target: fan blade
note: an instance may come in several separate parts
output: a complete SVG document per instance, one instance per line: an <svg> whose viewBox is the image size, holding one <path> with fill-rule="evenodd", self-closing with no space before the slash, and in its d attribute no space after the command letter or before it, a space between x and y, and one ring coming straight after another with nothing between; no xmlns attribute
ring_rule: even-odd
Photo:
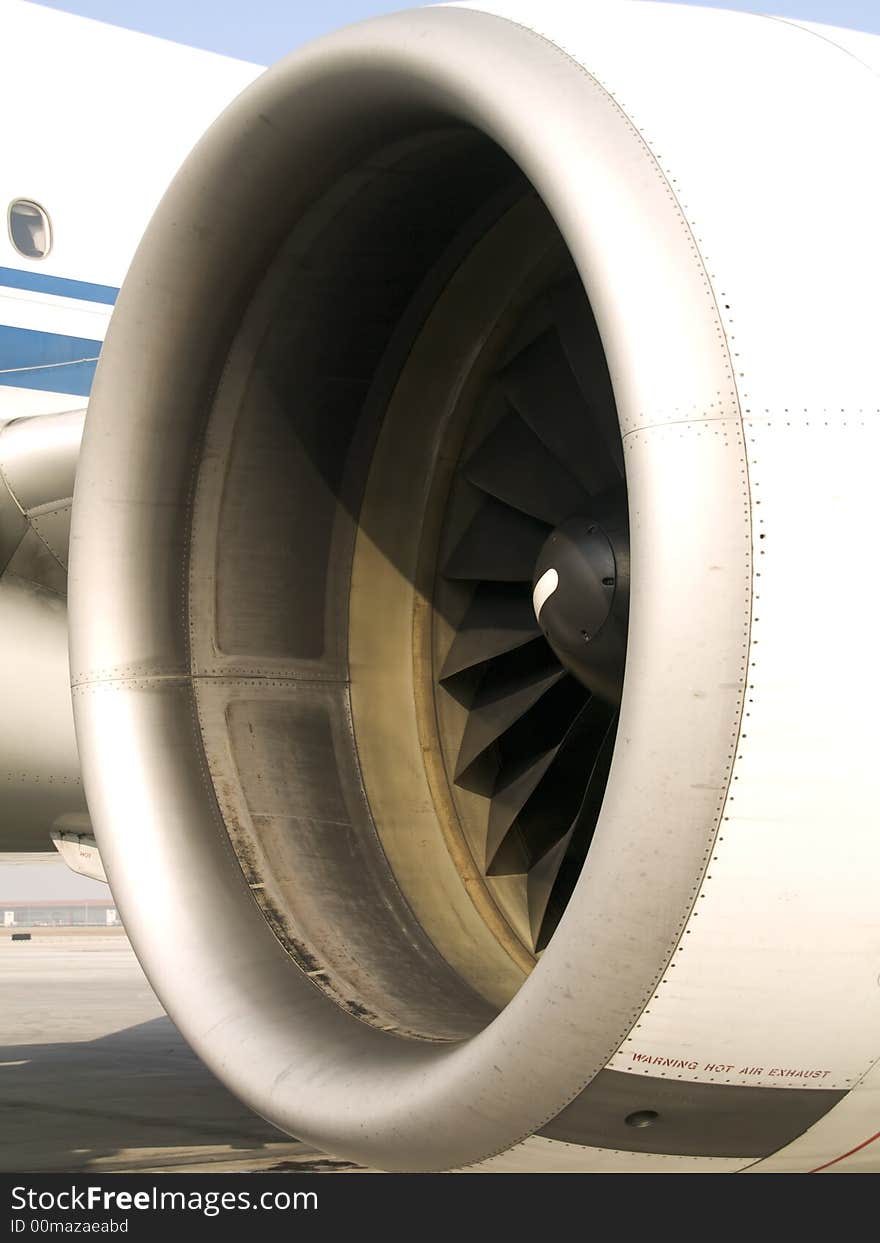
<svg viewBox="0 0 880 1243"><path fill-rule="evenodd" d="M486 498L446 563L443 571L446 578L514 582L531 582L535 563L548 534L548 526L491 498Z"/></svg>
<svg viewBox="0 0 880 1243"><path fill-rule="evenodd" d="M534 951L543 948L542 932L548 907L550 903L557 877L564 860L574 829L574 826L535 864L529 870L526 882L529 922Z"/></svg>
<svg viewBox="0 0 880 1243"><path fill-rule="evenodd" d="M571 827L578 816L590 774L607 732L613 709L596 697L590 697L563 738L549 772L533 796L525 805L517 823L529 844L534 861L540 859Z"/></svg>
<svg viewBox="0 0 880 1243"><path fill-rule="evenodd" d="M550 843L569 827L576 807L569 798L567 806L558 807L557 793L550 792L549 802L541 800L536 792L545 778L557 792L558 783L548 774L561 753L571 746L572 739L581 737L583 720L593 714L590 702L584 703L585 692L576 679L569 676L548 691L536 705L507 731L503 740L500 758L501 766L493 792L487 830L487 865L495 865L506 834L518 819L518 834L530 849L532 862L546 847L546 842L537 835L543 845L536 845L535 821L552 825ZM522 818L524 808L536 813Z"/></svg>
<svg viewBox="0 0 880 1243"><path fill-rule="evenodd" d="M555 716L572 723L552 736L552 724L543 720L540 736L549 742L557 741L556 746L542 747L541 753L513 766L508 777L502 768L488 817L487 863L494 871L500 866L506 832L515 832L526 846L531 864L536 864L573 825L583 795L585 770L589 767L607 729L610 709L594 698L571 713L572 701L568 702L569 714L559 691L553 691ZM531 788L526 788L525 776L534 776ZM516 799L521 796L520 805L516 806Z"/></svg>
<svg viewBox="0 0 880 1243"><path fill-rule="evenodd" d="M618 718L615 712L609 723L590 773L583 799L574 824L574 831L570 848L570 857L580 866L586 857L598 819L603 800L615 744Z"/></svg>
<svg viewBox="0 0 880 1243"><path fill-rule="evenodd" d="M469 458L464 468L464 475L480 489L520 511L555 526L574 513L585 510L589 500L581 487L568 471L548 450L531 428L518 416L511 413L502 420Z"/></svg>
<svg viewBox="0 0 880 1243"><path fill-rule="evenodd" d="M618 471L608 451L603 433L592 416L570 366L559 337L555 331L548 331L524 348L502 372L500 378L505 394L512 405L558 461L563 462L591 496L604 491L619 480Z"/></svg>
<svg viewBox="0 0 880 1243"><path fill-rule="evenodd" d="M518 584L498 583L481 583L477 588L445 659L440 676L441 681L521 646L535 638L541 633L528 591Z"/></svg>
<svg viewBox="0 0 880 1243"><path fill-rule="evenodd" d="M457 760L455 780L460 782L467 769L552 687L567 675L555 660L550 664L523 672L496 677L492 669L479 690L469 713Z"/></svg>
<svg viewBox="0 0 880 1243"><path fill-rule="evenodd" d="M605 447L614 463L620 478L624 477L623 450L615 399L599 331L588 304L583 287L576 277L557 287L550 296L557 329L566 358L581 391L585 403L601 431Z"/></svg>
<svg viewBox="0 0 880 1243"><path fill-rule="evenodd" d="M558 746L554 746L540 755L523 762L508 774L501 772L498 785L493 793L488 822L484 868L489 869L503 841L522 808L543 778L558 752Z"/></svg>
<svg viewBox="0 0 880 1243"><path fill-rule="evenodd" d="M576 885L590 846L602 806L616 738L617 720L616 714L609 724L592 768L581 805L576 818L564 838L565 847L560 856L555 846L540 862L537 870L534 892L534 911L532 905L532 890L528 889L530 922L535 940L535 951L542 950L546 946Z"/></svg>

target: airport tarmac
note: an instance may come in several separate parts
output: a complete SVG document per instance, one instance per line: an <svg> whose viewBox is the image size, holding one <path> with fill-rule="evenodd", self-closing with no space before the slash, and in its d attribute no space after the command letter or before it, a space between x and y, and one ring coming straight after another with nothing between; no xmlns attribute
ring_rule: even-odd
<svg viewBox="0 0 880 1243"><path fill-rule="evenodd" d="M12 942L9 928L0 933L0 1172L70 1171L163 1172L237 1171L361 1172L358 1166L330 1158L280 1132L239 1103L191 1052L165 1013L147 983L122 928L31 929L32 940Z"/></svg>

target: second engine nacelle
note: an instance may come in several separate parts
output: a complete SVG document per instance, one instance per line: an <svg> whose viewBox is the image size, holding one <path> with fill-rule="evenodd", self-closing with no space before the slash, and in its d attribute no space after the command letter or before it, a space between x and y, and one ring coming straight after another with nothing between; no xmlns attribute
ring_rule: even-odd
<svg viewBox="0 0 880 1243"><path fill-rule="evenodd" d="M0 853L51 851L50 833L90 833L81 783L69 691L67 610L66 602L68 547L75 474L85 411L18 419L0 426L0 704Z"/></svg>

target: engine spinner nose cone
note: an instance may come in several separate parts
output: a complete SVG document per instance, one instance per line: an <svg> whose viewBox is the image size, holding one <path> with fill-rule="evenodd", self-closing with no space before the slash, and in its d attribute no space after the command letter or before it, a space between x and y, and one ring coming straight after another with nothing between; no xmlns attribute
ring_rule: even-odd
<svg viewBox="0 0 880 1243"><path fill-rule="evenodd" d="M552 643L555 639L562 647L570 643L578 650L597 635L611 612L617 576L614 552L610 540L597 522L584 518L573 518L565 521L550 534L541 551L536 565L533 596L536 618Z"/></svg>
<svg viewBox="0 0 880 1243"><path fill-rule="evenodd" d="M565 668L597 695L612 702L619 700L620 672L618 646L614 636L606 633L606 626L614 604L618 573L613 546L607 534L594 519L575 517L565 521L549 535L539 555L534 574L533 603L537 620L549 643Z"/></svg>

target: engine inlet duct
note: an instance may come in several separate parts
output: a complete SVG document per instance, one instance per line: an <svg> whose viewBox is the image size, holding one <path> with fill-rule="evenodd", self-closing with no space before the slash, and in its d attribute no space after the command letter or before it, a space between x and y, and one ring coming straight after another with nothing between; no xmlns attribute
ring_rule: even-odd
<svg viewBox="0 0 880 1243"><path fill-rule="evenodd" d="M874 477L880 441L876 340L880 190L873 149L880 113L875 41L741 14L642 2L529 5L427 7L357 25L300 50L268 71L221 115L184 164L146 232L112 316L86 421L73 505L69 597L74 715L88 811L115 899L151 984L192 1047L235 1093L274 1124L334 1154L381 1169L741 1170L815 1168L867 1140L876 1056L876 883L880 862L873 784L877 692ZM815 678L815 566L832 566L851 598L822 634L836 675Z"/></svg>

